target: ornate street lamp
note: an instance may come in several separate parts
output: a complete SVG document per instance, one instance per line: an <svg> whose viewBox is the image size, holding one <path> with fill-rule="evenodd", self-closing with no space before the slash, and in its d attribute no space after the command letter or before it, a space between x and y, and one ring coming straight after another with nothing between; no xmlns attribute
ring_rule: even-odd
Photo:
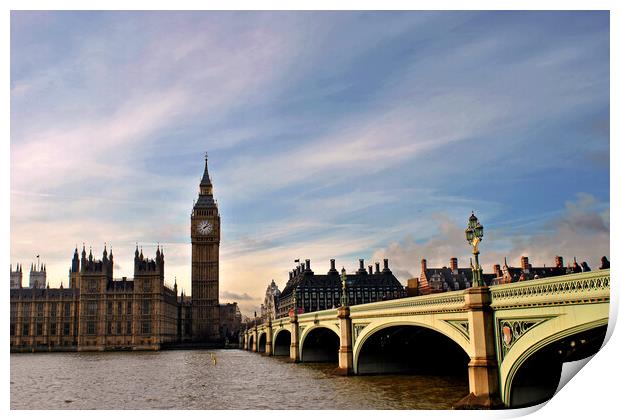
<svg viewBox="0 0 620 420"><path fill-rule="evenodd" d="M342 284L341 297L340 302L342 307L348 307L348 301L347 280L346 271L344 267L343 267L341 271L341 280Z"/></svg>
<svg viewBox="0 0 620 420"><path fill-rule="evenodd" d="M478 256L479 254L479 250L478 246L482 239L483 235L483 227L472 211L472 215L470 216L467 229L465 231L467 241L473 248L472 252L474 256L474 263L472 269L472 287L479 287L484 285L482 281L482 270L479 264Z"/></svg>

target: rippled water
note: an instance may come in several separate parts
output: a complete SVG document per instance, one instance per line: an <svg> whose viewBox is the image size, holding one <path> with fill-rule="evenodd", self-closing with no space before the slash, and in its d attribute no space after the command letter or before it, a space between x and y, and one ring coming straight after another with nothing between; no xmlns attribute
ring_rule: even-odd
<svg viewBox="0 0 620 420"><path fill-rule="evenodd" d="M429 409L448 408L468 393L467 378L430 377L395 375L341 377L334 374L335 365L315 363L290 364L286 358L268 357L240 350L178 350L157 352L63 353L11 354L11 409ZM218 363L213 365L210 353L215 353Z"/></svg>

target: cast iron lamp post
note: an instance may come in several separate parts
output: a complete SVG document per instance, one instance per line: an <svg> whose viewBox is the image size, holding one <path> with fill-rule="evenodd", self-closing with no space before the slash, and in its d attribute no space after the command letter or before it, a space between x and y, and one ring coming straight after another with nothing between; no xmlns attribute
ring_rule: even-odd
<svg viewBox="0 0 620 420"><path fill-rule="evenodd" d="M472 214L469 219L468 226L465 232L467 241L473 248L472 252L474 256L474 264L472 268L472 287L479 287L484 285L482 281L482 270L479 264L478 256L479 254L479 250L478 246L482 239L483 235L483 227L478 220L472 211Z"/></svg>

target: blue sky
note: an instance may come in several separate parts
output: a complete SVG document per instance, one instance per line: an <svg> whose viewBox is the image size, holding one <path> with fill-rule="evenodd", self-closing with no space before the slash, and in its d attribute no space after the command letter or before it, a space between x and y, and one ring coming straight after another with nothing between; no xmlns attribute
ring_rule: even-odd
<svg viewBox="0 0 620 420"><path fill-rule="evenodd" d="M165 246L167 281L190 291L189 215L202 172L204 151L208 149L210 168L222 217L220 300L237 300L246 314L257 307L272 277L282 288L295 258L312 258L314 271L327 271L330 258L353 270L359 257L373 262L386 257L402 282L419 274L419 258L426 257L430 266L444 266L452 255L465 265L469 250L462 233L470 211L475 209L486 229L481 258L487 270L505 256L515 265L523 254L535 265L551 264L556 253L597 265L601 255L609 255L609 14L605 12L11 12L11 261L28 265L38 253L47 264L51 286L65 284L73 247L84 243L100 256L104 241L113 246L117 264L115 276L131 276L133 249L138 241L151 256L157 241Z"/></svg>

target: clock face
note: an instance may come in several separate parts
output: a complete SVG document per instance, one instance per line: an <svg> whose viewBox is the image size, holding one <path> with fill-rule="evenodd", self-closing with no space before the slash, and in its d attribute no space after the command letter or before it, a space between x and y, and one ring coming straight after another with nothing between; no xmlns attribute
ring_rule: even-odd
<svg viewBox="0 0 620 420"><path fill-rule="evenodd" d="M203 221L198 224L197 228L197 232L202 235L206 235L212 232L213 228L213 226L210 222L206 221Z"/></svg>

